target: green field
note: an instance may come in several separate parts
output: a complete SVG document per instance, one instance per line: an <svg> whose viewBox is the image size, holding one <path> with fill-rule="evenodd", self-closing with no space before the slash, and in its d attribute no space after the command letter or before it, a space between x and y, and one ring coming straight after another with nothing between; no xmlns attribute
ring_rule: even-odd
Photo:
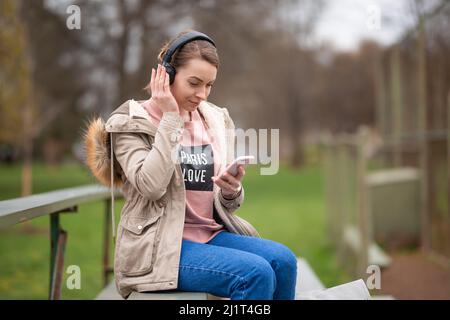
<svg viewBox="0 0 450 320"><path fill-rule="evenodd" d="M269 176L260 176L258 167L248 168L244 181L247 199L238 214L251 222L258 230L262 237L271 239L286 244L298 255L306 258L327 288L350 280L337 265L334 252L327 239L325 225L325 215L322 172L319 167L313 166L301 170L295 171L282 167L277 175ZM7 229L0 230L0 299L47 299L49 282L49 217L45 216ZM65 269L70 265L78 265L81 270L81 289L68 290L65 283L69 274L65 274L62 296L63 299L93 299L102 288L102 248L104 209L104 203L98 202L79 206L77 214L63 214L61 218L62 227L68 232L65 260ZM42 165L34 165L33 170L33 194L74 186L96 183L84 167L74 164L67 164L57 168L48 168ZM21 166L4 166L0 167L0 200L13 198L20 195L20 182ZM116 201L116 211L118 215L123 202Z"/></svg>

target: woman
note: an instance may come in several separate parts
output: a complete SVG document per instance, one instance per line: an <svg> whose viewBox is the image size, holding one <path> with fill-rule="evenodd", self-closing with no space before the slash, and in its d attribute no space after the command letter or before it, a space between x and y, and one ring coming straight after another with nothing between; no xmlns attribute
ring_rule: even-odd
<svg viewBox="0 0 450 320"><path fill-rule="evenodd" d="M234 124L225 108L220 108L207 101L219 67L219 60L213 40L201 33L187 30L163 46L158 58L162 64L152 70L150 83L146 88L152 96L145 101L128 100L112 113L105 126L110 135L111 151L114 160L110 168L113 185L121 186L126 201L122 211L115 251L115 273L117 289L125 299L132 291L172 290L205 292L234 300L255 299L295 299L296 257L286 246L260 237L254 228L247 222L233 213L243 204L244 192L242 181L246 171L240 165L236 177L223 172L225 165L233 160ZM97 164L99 168L91 163L90 167L101 181L108 183L106 161Z"/></svg>

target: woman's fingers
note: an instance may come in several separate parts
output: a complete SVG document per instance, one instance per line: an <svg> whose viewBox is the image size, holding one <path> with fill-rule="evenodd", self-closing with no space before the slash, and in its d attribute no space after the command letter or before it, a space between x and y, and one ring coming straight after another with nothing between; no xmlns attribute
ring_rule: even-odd
<svg viewBox="0 0 450 320"><path fill-rule="evenodd" d="M152 92L152 96L159 96L163 93L168 92L168 91L170 87L170 78L167 72L165 67L164 67L160 64L158 64L158 66L155 71L152 67L152 72L150 86Z"/></svg>
<svg viewBox="0 0 450 320"><path fill-rule="evenodd" d="M238 165L238 172L236 176L234 178L240 181L241 181L243 177L245 174L245 170L243 165Z"/></svg>
<svg viewBox="0 0 450 320"><path fill-rule="evenodd" d="M238 187L239 189L240 182L230 175L229 174L225 174L221 176L215 179L215 180L219 186L224 187L228 190L230 191L237 190Z"/></svg>
<svg viewBox="0 0 450 320"><path fill-rule="evenodd" d="M213 177L214 184L215 182L221 189L231 193L233 193L236 191L237 191L238 186L236 187L233 186L227 182L223 179L215 177Z"/></svg>
<svg viewBox="0 0 450 320"><path fill-rule="evenodd" d="M155 82L156 72L153 67L152 70L151 77L150 86L152 94L154 94L155 90Z"/></svg>
<svg viewBox="0 0 450 320"><path fill-rule="evenodd" d="M153 87L154 91L152 92L152 96L156 96L158 88L157 85L159 74L159 64L155 70L155 73L153 81Z"/></svg>
<svg viewBox="0 0 450 320"><path fill-rule="evenodd" d="M164 87L166 80L167 73L165 67L163 66L161 66L161 91L164 92Z"/></svg>
<svg viewBox="0 0 450 320"><path fill-rule="evenodd" d="M158 70L157 74L156 85L157 95L161 94L162 90L162 84L163 76L162 67L159 63L158 66Z"/></svg>
<svg viewBox="0 0 450 320"><path fill-rule="evenodd" d="M240 182L245 174L245 170L243 165L238 165L238 168L236 176L234 176L231 174L227 172L224 172L224 174L222 176L226 181L233 185L239 185Z"/></svg>
<svg viewBox="0 0 450 320"><path fill-rule="evenodd" d="M166 92L166 93L170 91L170 83L169 78L170 78L168 73L167 72L165 68L164 67L165 79L163 87L164 92Z"/></svg>
<svg viewBox="0 0 450 320"><path fill-rule="evenodd" d="M167 72L165 67L164 67L160 64L159 63L156 72L152 67L152 74L150 86L152 91L152 96L159 96L164 93L168 92L168 91L170 87L170 78Z"/></svg>
<svg viewBox="0 0 450 320"><path fill-rule="evenodd" d="M159 64L156 70L152 70L151 91L152 89L152 100L156 106L157 106L164 112L179 112L179 108L176 100L172 94L170 90L170 79L169 75L166 71L166 68Z"/></svg>
<svg viewBox="0 0 450 320"><path fill-rule="evenodd" d="M235 188L239 188L240 180L236 178L238 177L234 177L230 174L226 172L225 172L222 178L224 180L229 184Z"/></svg>

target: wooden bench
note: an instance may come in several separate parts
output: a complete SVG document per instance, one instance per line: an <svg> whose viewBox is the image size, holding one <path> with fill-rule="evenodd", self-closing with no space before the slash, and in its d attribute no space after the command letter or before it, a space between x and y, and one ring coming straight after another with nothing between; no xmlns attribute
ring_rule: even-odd
<svg viewBox="0 0 450 320"><path fill-rule="evenodd" d="M217 300L228 299L226 298L218 297L207 293L174 291L172 292L133 292L128 298L128 300ZM297 294L303 292L323 289L325 288L306 260L299 258L297 260L297 269L298 267L296 292ZM96 300L124 300L117 292L114 281L112 281L104 288L96 298Z"/></svg>

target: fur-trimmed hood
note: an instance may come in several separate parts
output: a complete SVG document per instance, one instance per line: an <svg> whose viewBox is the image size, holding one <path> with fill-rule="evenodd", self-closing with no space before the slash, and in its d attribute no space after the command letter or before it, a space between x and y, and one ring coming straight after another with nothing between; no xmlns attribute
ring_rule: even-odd
<svg viewBox="0 0 450 320"><path fill-rule="evenodd" d="M88 123L86 131L84 133L84 146L86 158L85 159L86 164L95 178L103 185L107 187L111 187L111 142L109 133L105 129L105 123L101 117L91 119ZM114 170L114 186L120 188L123 184L118 168L120 167L116 166L116 170Z"/></svg>

